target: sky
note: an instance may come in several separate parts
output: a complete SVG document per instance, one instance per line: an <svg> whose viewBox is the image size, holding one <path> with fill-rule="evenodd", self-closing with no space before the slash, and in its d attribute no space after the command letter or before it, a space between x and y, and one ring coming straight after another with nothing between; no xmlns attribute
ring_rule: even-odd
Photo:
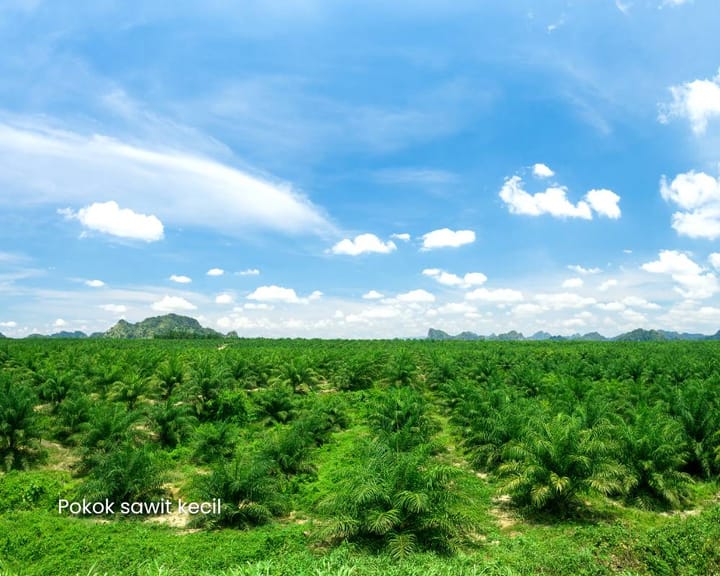
<svg viewBox="0 0 720 576"><path fill-rule="evenodd" d="M609 337L639 327L713 334L720 328L720 59L717 37L720 7L715 0L544 0L472 1L222 0L162 2L106 0L1 0L0 5L0 332L11 337L65 330L104 331L122 318L132 322L171 312L196 317L203 325L242 336L364 338L425 337L429 328L490 334L513 330L567 335L597 331Z"/></svg>

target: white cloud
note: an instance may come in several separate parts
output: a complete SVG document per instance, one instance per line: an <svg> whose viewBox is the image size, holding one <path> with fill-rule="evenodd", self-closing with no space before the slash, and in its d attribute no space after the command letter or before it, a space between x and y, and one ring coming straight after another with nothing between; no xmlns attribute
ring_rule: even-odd
<svg viewBox="0 0 720 576"><path fill-rule="evenodd" d="M110 304L99 305L99 307L104 310L116 314L123 314L128 311L126 305Z"/></svg>
<svg viewBox="0 0 720 576"><path fill-rule="evenodd" d="M641 268L646 271L652 273L676 275L696 275L701 273L702 268L685 254L674 250L664 250L659 253L659 259L654 261L643 264Z"/></svg>
<svg viewBox="0 0 720 576"><path fill-rule="evenodd" d="M232 295L224 293L225 294L220 294L216 296L215 301L216 304L227 305L225 304L230 304L234 301Z"/></svg>
<svg viewBox="0 0 720 576"><path fill-rule="evenodd" d="M585 195L584 199L573 205L567 198L567 188L562 186L552 186L541 192L530 194L523 189L523 180L517 175L506 179L499 194L500 198L507 204L511 213L532 216L538 216L546 214L559 218L577 218L591 220L593 209L599 215L615 219L620 217L620 210L617 204L621 197L609 190L592 190Z"/></svg>
<svg viewBox="0 0 720 576"><path fill-rule="evenodd" d="M673 203L683 210L672 214L672 226L679 234L693 238L706 238L712 240L720 237L720 180L706 174L692 171L677 175L669 185L664 176L661 181L661 195L665 200Z"/></svg>
<svg viewBox="0 0 720 576"><path fill-rule="evenodd" d="M526 315L531 316L539 314L545 311L543 307L537 304L527 303L523 303L513 307L512 312L513 314L522 316Z"/></svg>
<svg viewBox="0 0 720 576"><path fill-rule="evenodd" d="M608 189L593 189L586 194L585 198L589 205L598 215L613 219L618 219L621 215L621 211L618 205L620 200L620 196Z"/></svg>
<svg viewBox="0 0 720 576"><path fill-rule="evenodd" d="M670 87L673 102L660 106L659 122L666 123L672 118L686 118L690 123L694 134L701 135L706 131L709 120L720 115L720 73L712 79L697 80ZM681 3L680 0L670 2L676 5Z"/></svg>
<svg viewBox="0 0 720 576"><path fill-rule="evenodd" d="M585 282L580 278L576 277L567 279L563 282L561 287L570 289L575 288L579 288L583 286Z"/></svg>
<svg viewBox="0 0 720 576"><path fill-rule="evenodd" d="M164 228L162 223L156 216L137 213L127 208L122 208L114 201L96 202L75 212L68 208L58 211L68 219L76 219L87 229L122 238L141 240L148 242L161 240L164 235Z"/></svg>
<svg viewBox="0 0 720 576"><path fill-rule="evenodd" d="M299 303L301 301L298 297L294 289L290 288L286 288L274 285L264 286L259 287L246 297L247 299L265 302Z"/></svg>
<svg viewBox="0 0 720 576"><path fill-rule="evenodd" d="M188 311L195 310L197 307L187 300L181 297L166 295L160 300L153 303L151 308L156 311L169 313L179 311Z"/></svg>
<svg viewBox="0 0 720 576"><path fill-rule="evenodd" d="M389 253L397 249L395 242L389 241L385 243L373 234L367 233L356 236L354 240L350 239L343 239L330 249L330 253L355 256L367 253Z"/></svg>
<svg viewBox="0 0 720 576"><path fill-rule="evenodd" d="M600 284L601 285L597 288L601 291L606 291L613 287L617 286L619 282L615 279L609 279Z"/></svg>
<svg viewBox="0 0 720 576"><path fill-rule="evenodd" d="M207 271L206 275L215 277L224 275L225 271L223 269L217 268L212 268Z"/></svg>
<svg viewBox="0 0 720 576"><path fill-rule="evenodd" d="M183 275L171 275L168 279L174 282L183 284L187 284L192 282L192 279L190 277Z"/></svg>
<svg viewBox="0 0 720 576"><path fill-rule="evenodd" d="M308 297L308 300L311 301L318 300L323 297L324 293L318 290L314 290Z"/></svg>
<svg viewBox="0 0 720 576"><path fill-rule="evenodd" d="M9 328L14 328L18 326L17 322L13 321L3 321L5 322L0 322L0 327Z"/></svg>
<svg viewBox="0 0 720 576"><path fill-rule="evenodd" d="M523 300L523 296L522 292L512 289L501 288L497 289L478 288L464 295L467 300L478 300L488 302L501 304L518 302Z"/></svg>
<svg viewBox="0 0 720 576"><path fill-rule="evenodd" d="M410 241L411 237L409 233L393 233L395 234L391 234L391 238L399 240L405 242Z"/></svg>
<svg viewBox="0 0 720 576"><path fill-rule="evenodd" d="M423 243L422 250L428 250L446 247L457 247L468 244L473 243L476 238L475 232L470 230L460 230L454 231L447 228L442 228L422 235Z"/></svg>
<svg viewBox="0 0 720 576"><path fill-rule="evenodd" d="M238 272L237 274L241 276L255 276L260 275L260 270L255 268L251 268Z"/></svg>
<svg viewBox="0 0 720 576"><path fill-rule="evenodd" d="M604 311L611 312L619 312L625 310L626 306L622 303L617 301L602 303L596 303L596 307Z"/></svg>
<svg viewBox="0 0 720 576"><path fill-rule="evenodd" d="M67 323L64 319L60 318L59 318L54 321L53 325L58 328L63 327L67 325Z"/></svg>
<svg viewBox="0 0 720 576"><path fill-rule="evenodd" d="M417 289L408 292L397 295L396 300L400 302L407 303L427 303L435 301L435 296L431 293L425 290L421 289Z"/></svg>
<svg viewBox="0 0 720 576"><path fill-rule="evenodd" d="M643 264L641 268L649 273L669 275L679 285L675 290L686 298L697 299L703 299L711 297L720 290L720 283L715 275L705 270L685 254L674 250L664 250L660 252L658 260Z"/></svg>
<svg viewBox="0 0 720 576"><path fill-rule="evenodd" d="M547 294L536 294L534 297L535 301L539 302L542 306L554 310L583 308L597 303L594 298L580 296L575 293L549 293Z"/></svg>
<svg viewBox="0 0 720 576"><path fill-rule="evenodd" d="M97 288L104 287L105 285L106 284L102 281L97 279L93 279L85 282L86 285L90 287Z"/></svg>
<svg viewBox="0 0 720 576"><path fill-rule="evenodd" d="M273 306L265 303L247 303L243 305L242 309L249 310L273 310L274 308Z"/></svg>
<svg viewBox="0 0 720 576"><path fill-rule="evenodd" d="M368 300L380 299L384 297L385 296L381 293L375 290L371 290L366 293L362 295L362 298Z"/></svg>
<svg viewBox="0 0 720 576"><path fill-rule="evenodd" d="M622 302L625 306L632 307L642 308L648 310L660 310L661 308L658 304L649 301L643 298L636 296L628 296L623 298Z"/></svg>
<svg viewBox="0 0 720 576"><path fill-rule="evenodd" d="M533 167L533 175L538 178L549 178L555 175L554 171L552 170L546 165L542 163L536 163Z"/></svg>
<svg viewBox="0 0 720 576"><path fill-rule="evenodd" d="M246 235L248 229L270 229L290 234L327 232L334 228L321 210L286 183L272 182L203 156L172 149L174 142L164 147L130 144L103 135L87 135L50 128L35 121L22 120L14 123L0 123L0 203L36 205L41 203L50 205L87 204L107 196L108 183L122 192L123 202L139 212L156 215L156 222L147 221L146 239L157 239L160 233L159 221L182 227L198 227L221 231L230 235ZM132 233L132 228L121 231Z"/></svg>
<svg viewBox="0 0 720 576"><path fill-rule="evenodd" d="M592 268L586 268L580 265L568 265L567 268L580 274L585 275L591 275L600 273L601 269L596 267Z"/></svg>
<svg viewBox="0 0 720 576"><path fill-rule="evenodd" d="M713 267L714 268L718 270L720 270L720 253L711 253L708 258L708 260Z"/></svg>
<svg viewBox="0 0 720 576"><path fill-rule="evenodd" d="M475 272L467 273L462 277L456 275L439 269L425 269L421 273L436 280L438 283L449 286L469 287L482 285L487 281L487 277L483 273Z"/></svg>
<svg viewBox="0 0 720 576"><path fill-rule="evenodd" d="M567 189L562 187L550 187L546 191L531 195L522 188L523 182L519 176L514 176L506 180L500 192L500 197L509 207L511 213L524 215L537 216L544 214L549 214L556 217L564 218L569 217L573 218L592 219L592 215L589 204L582 201L575 205L569 202L566 196Z"/></svg>
<svg viewBox="0 0 720 576"><path fill-rule="evenodd" d="M464 302L458 303L448 303L438 307L437 312L444 315L465 314L472 314L477 312L477 308L471 305Z"/></svg>
<svg viewBox="0 0 720 576"><path fill-rule="evenodd" d="M344 321L350 323L368 323L374 320L379 320L396 318L400 315L400 311L391 306L380 306L372 308L366 309L356 314L349 314L345 316Z"/></svg>

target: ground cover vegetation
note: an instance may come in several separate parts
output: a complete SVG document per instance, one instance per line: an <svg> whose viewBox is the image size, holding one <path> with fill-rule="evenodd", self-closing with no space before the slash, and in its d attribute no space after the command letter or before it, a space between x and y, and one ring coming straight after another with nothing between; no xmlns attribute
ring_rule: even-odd
<svg viewBox="0 0 720 576"><path fill-rule="evenodd" d="M1 341L0 354L0 575L28 574L228 574L720 574L720 505L717 499L720 468L720 345L715 342L482 342L163 339L159 340ZM98 502L221 501L212 514L107 514L82 517L58 512L58 500L82 501Z"/></svg>

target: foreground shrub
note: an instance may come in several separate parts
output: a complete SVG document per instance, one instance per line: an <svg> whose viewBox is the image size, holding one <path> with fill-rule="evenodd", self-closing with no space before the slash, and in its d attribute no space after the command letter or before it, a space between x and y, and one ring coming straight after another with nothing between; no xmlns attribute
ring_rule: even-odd
<svg viewBox="0 0 720 576"><path fill-rule="evenodd" d="M332 538L357 541L388 550L396 558L404 557L419 549L446 553L452 551L465 521L452 510L457 498L452 489L452 480L457 473L456 469L433 462L429 447L421 446L407 452L398 452L378 440L360 445L358 458L339 479L336 492L321 503L321 508L334 518L326 533Z"/></svg>
<svg viewBox="0 0 720 576"><path fill-rule="evenodd" d="M231 461L216 464L209 475L198 475L195 480L195 486L200 497L208 501L214 498L220 498L222 502L220 515L201 518L198 522L217 527L223 526L227 527L248 528L266 523L274 516L282 514L286 508L286 502L281 485L281 480L273 473L274 463L258 454L240 454Z"/></svg>
<svg viewBox="0 0 720 576"><path fill-rule="evenodd" d="M39 458L42 454L39 447L40 431L37 414L34 409L37 399L30 386L21 381L14 381L8 373L0 372L0 466L7 470L22 468Z"/></svg>
<svg viewBox="0 0 720 576"><path fill-rule="evenodd" d="M163 484L165 480L164 467L157 454L146 446L138 448L127 444L106 453L96 455L93 465L80 489L81 495L89 499L98 501L106 498L115 502L150 501L161 497L164 493Z"/></svg>
<svg viewBox="0 0 720 576"><path fill-rule="evenodd" d="M633 504L642 508L677 508L687 503L693 481L689 474L682 471L688 456L683 428L678 422L669 416L661 408L640 408L633 423L624 425L621 429L624 462L629 470L626 486L627 500Z"/></svg>
<svg viewBox="0 0 720 576"><path fill-rule="evenodd" d="M499 467L500 474L505 480L502 490L510 495L516 504L538 511L543 510L566 515L579 504L578 496L591 490L606 494L622 491L625 469L611 456L614 446L610 439L610 429L602 426L591 429L583 428L580 419L562 413L549 420L538 418L532 421L522 439L509 443L505 451L506 462Z"/></svg>

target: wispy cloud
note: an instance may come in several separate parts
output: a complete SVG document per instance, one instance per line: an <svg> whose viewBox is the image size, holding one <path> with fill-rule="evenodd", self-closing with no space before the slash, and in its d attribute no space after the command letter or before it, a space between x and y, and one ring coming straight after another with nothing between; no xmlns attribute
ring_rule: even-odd
<svg viewBox="0 0 720 576"><path fill-rule="evenodd" d="M172 225L213 229L229 235L238 235L249 229L268 229L290 234L323 233L333 229L326 215L307 198L287 184L261 178L209 158L167 149L148 148L100 135L88 135L54 129L41 125L22 125L3 123L0 128L0 203L14 205L21 204L80 205L113 200L113 191L121 190L124 206L133 211L156 215L162 221Z"/></svg>

